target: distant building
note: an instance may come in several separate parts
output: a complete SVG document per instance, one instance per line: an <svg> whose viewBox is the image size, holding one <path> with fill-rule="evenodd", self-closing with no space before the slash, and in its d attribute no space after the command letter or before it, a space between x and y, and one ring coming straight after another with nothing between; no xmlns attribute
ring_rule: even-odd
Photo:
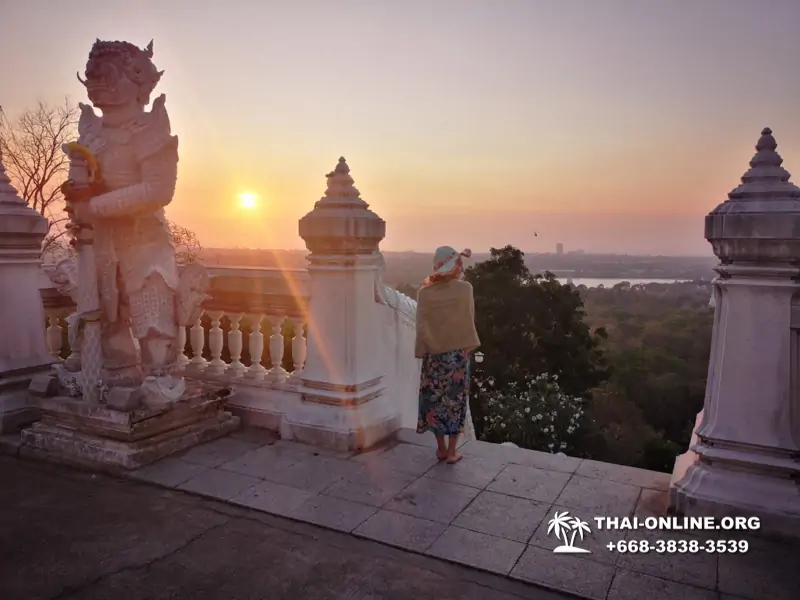
<svg viewBox="0 0 800 600"><path fill-rule="evenodd" d="M564 253L564 248L563 243L560 243L560 242L556 244L556 254L561 255Z"/></svg>

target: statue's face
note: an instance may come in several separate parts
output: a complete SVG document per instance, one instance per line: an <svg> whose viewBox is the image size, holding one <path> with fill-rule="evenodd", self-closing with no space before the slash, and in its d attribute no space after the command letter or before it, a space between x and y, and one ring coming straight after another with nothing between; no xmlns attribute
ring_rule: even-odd
<svg viewBox="0 0 800 600"><path fill-rule="evenodd" d="M137 102L138 86L127 77L122 69L111 60L94 60L87 65L86 76L86 87L88 96L93 105L101 109L125 106Z"/></svg>

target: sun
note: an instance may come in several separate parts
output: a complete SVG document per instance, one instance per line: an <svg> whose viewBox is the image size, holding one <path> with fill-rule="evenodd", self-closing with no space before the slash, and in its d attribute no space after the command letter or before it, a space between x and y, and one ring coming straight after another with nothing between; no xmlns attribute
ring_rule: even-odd
<svg viewBox="0 0 800 600"><path fill-rule="evenodd" d="M243 208L250 209L255 208L258 199L258 195L253 193L241 193L239 196L240 204Z"/></svg>

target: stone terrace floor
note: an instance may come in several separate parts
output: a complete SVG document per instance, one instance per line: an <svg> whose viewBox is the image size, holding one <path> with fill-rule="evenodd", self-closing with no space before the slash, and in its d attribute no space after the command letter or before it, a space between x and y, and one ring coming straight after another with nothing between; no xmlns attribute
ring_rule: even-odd
<svg viewBox="0 0 800 600"><path fill-rule="evenodd" d="M669 475L661 473L473 441L462 444L463 461L453 466L437 462L432 437L402 430L394 442L370 452L345 454L276 439L266 432L249 430L209 443L129 474L135 479L320 526L585 598L616 600L737 600L795 600L800 597L800 578L796 575L800 546L752 538L747 554L622 554L605 549L608 542L624 539L708 539L714 532L674 535L663 532L597 532L594 527L594 516L660 515L664 513ZM558 509L587 521L593 531L580 545L592 554L570 555L552 553L559 541L546 535L548 521ZM742 539L728 533L724 539Z"/></svg>

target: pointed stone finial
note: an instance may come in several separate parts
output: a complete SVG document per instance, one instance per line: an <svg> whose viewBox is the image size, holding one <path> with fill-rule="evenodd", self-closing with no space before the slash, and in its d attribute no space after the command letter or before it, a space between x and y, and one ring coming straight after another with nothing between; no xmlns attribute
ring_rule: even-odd
<svg viewBox="0 0 800 600"><path fill-rule="evenodd" d="M723 264L730 264L740 261L750 263L769 262L778 263L795 261L800 254L800 189L790 181L790 173L782 167L783 160L777 151L777 143L770 128L764 128L755 146L756 152L749 163L750 167L741 179L741 183L729 193L728 199L720 204L705 217L705 236Z"/></svg>
<svg viewBox="0 0 800 600"><path fill-rule="evenodd" d="M756 153L749 163L750 168L741 178L742 183L729 194L729 200L762 199L773 199L779 197L800 197L800 189L790 182L790 173L782 167L783 160L777 151L777 143L769 127L763 129L755 147Z"/></svg>
<svg viewBox="0 0 800 600"><path fill-rule="evenodd" d="M373 261L380 242L385 235L385 222L369 208L368 204L362 199L350 173L350 169L344 157L340 157L334 170L326 175L326 190L324 196L314 204L314 209L302 218L299 223L299 235L305 240L307 248L312 251L310 260L328 260L319 257L346 255L358 255L369 261Z"/></svg>
<svg viewBox="0 0 800 600"><path fill-rule="evenodd" d="M360 192L354 185L354 181L350 174L350 169L344 157L340 157L334 170L326 175L327 181L327 188L325 192L325 196L320 202L334 201L338 203L342 202L367 206L365 202L360 198Z"/></svg>
<svg viewBox="0 0 800 600"><path fill-rule="evenodd" d="M26 205L25 201L20 197L18 192L11 182L6 172L6 171L3 159L2 147L0 147L0 204L11 204Z"/></svg>

